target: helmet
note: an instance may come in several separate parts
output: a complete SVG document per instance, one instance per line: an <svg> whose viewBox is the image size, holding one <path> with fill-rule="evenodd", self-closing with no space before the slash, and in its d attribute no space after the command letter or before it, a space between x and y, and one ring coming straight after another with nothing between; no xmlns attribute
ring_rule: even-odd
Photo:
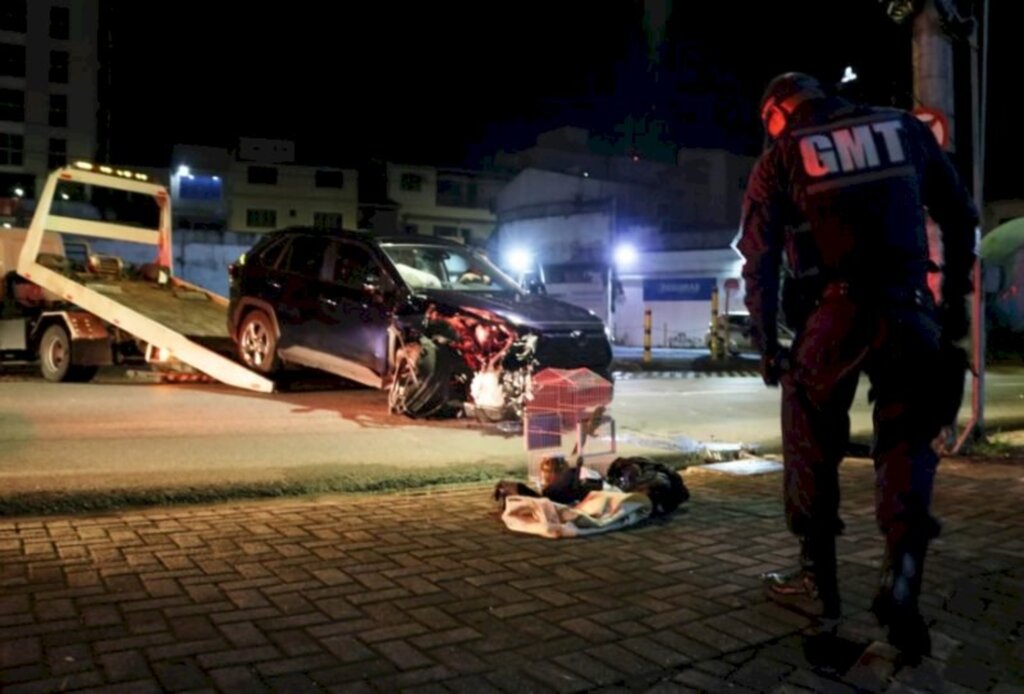
<svg viewBox="0 0 1024 694"><path fill-rule="evenodd" d="M799 72L786 72L772 79L766 88L761 100L760 114L768 135L774 138L782 134L788 126L788 119L799 106L808 100L824 98L826 94L822 85L815 77Z"/></svg>

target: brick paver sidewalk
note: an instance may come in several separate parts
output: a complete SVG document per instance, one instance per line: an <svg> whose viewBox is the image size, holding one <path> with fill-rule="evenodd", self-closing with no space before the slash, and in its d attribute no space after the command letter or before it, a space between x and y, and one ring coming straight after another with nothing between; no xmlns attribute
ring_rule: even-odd
<svg viewBox="0 0 1024 694"><path fill-rule="evenodd" d="M0 689L5 693L86 689L107 692L180 691L387 691L417 687L427 691L639 690L768 691L1021 691L1024 686L1024 567L1023 466L943 464L935 501L946 531L934 545L926 571L926 612L934 620L935 657L914 668L895 668L892 655L877 640L881 635L867 614L882 546L872 520L871 468L862 461L847 461L843 469L844 514L849 529L840 542L841 578L847 617L832 641L807 630L808 622L763 601L756 574L789 564L797 549L781 523L779 474L739 477L692 469L685 474L693 497L681 513L645 526L589 539L552 541L509 533L499 521L487 487L439 494L293 500L168 508L91 516L0 519Z"/></svg>

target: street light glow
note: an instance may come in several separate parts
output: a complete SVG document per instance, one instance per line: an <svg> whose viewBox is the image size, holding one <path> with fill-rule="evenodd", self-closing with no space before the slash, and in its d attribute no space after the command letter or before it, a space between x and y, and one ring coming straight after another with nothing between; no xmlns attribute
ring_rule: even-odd
<svg viewBox="0 0 1024 694"><path fill-rule="evenodd" d="M507 263L515 272L522 273L528 271L531 267L533 260L532 254L524 248L517 248L510 251L507 256Z"/></svg>
<svg viewBox="0 0 1024 694"><path fill-rule="evenodd" d="M191 175L190 167L183 164L178 166L177 173L179 176L188 177Z"/></svg>
<svg viewBox="0 0 1024 694"><path fill-rule="evenodd" d="M617 245L614 251L613 258L616 266L624 268L632 266L636 263L638 256L636 248L630 244L626 243Z"/></svg>
<svg viewBox="0 0 1024 694"><path fill-rule="evenodd" d="M856 80L859 76L853 70L852 66L847 66L841 79L841 83L845 84Z"/></svg>

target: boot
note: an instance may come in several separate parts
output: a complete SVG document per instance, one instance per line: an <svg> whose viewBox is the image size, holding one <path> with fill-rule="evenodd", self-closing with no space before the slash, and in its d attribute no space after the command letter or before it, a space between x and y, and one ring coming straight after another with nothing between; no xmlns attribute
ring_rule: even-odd
<svg viewBox="0 0 1024 694"><path fill-rule="evenodd" d="M786 608L816 619L838 619L842 613L837 581L835 542L834 536L818 538L801 538L800 567L786 572L773 572L762 574L761 578L768 598Z"/></svg>
<svg viewBox="0 0 1024 694"><path fill-rule="evenodd" d="M871 606L881 626L888 628L888 642L900 650L907 662L914 663L931 653L931 642L928 627L919 610L918 601L922 584L924 560L927 549L927 540L918 538L894 542L888 542L878 590Z"/></svg>

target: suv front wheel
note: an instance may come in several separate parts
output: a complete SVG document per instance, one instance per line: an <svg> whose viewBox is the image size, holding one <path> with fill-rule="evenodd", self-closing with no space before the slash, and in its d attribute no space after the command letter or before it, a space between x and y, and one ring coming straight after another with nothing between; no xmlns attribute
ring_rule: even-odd
<svg viewBox="0 0 1024 694"><path fill-rule="evenodd" d="M271 374L279 368L279 360L277 356L277 340L272 322L265 312L257 309L246 314L239 327L237 346L238 355L243 364L257 372L267 375Z"/></svg>

